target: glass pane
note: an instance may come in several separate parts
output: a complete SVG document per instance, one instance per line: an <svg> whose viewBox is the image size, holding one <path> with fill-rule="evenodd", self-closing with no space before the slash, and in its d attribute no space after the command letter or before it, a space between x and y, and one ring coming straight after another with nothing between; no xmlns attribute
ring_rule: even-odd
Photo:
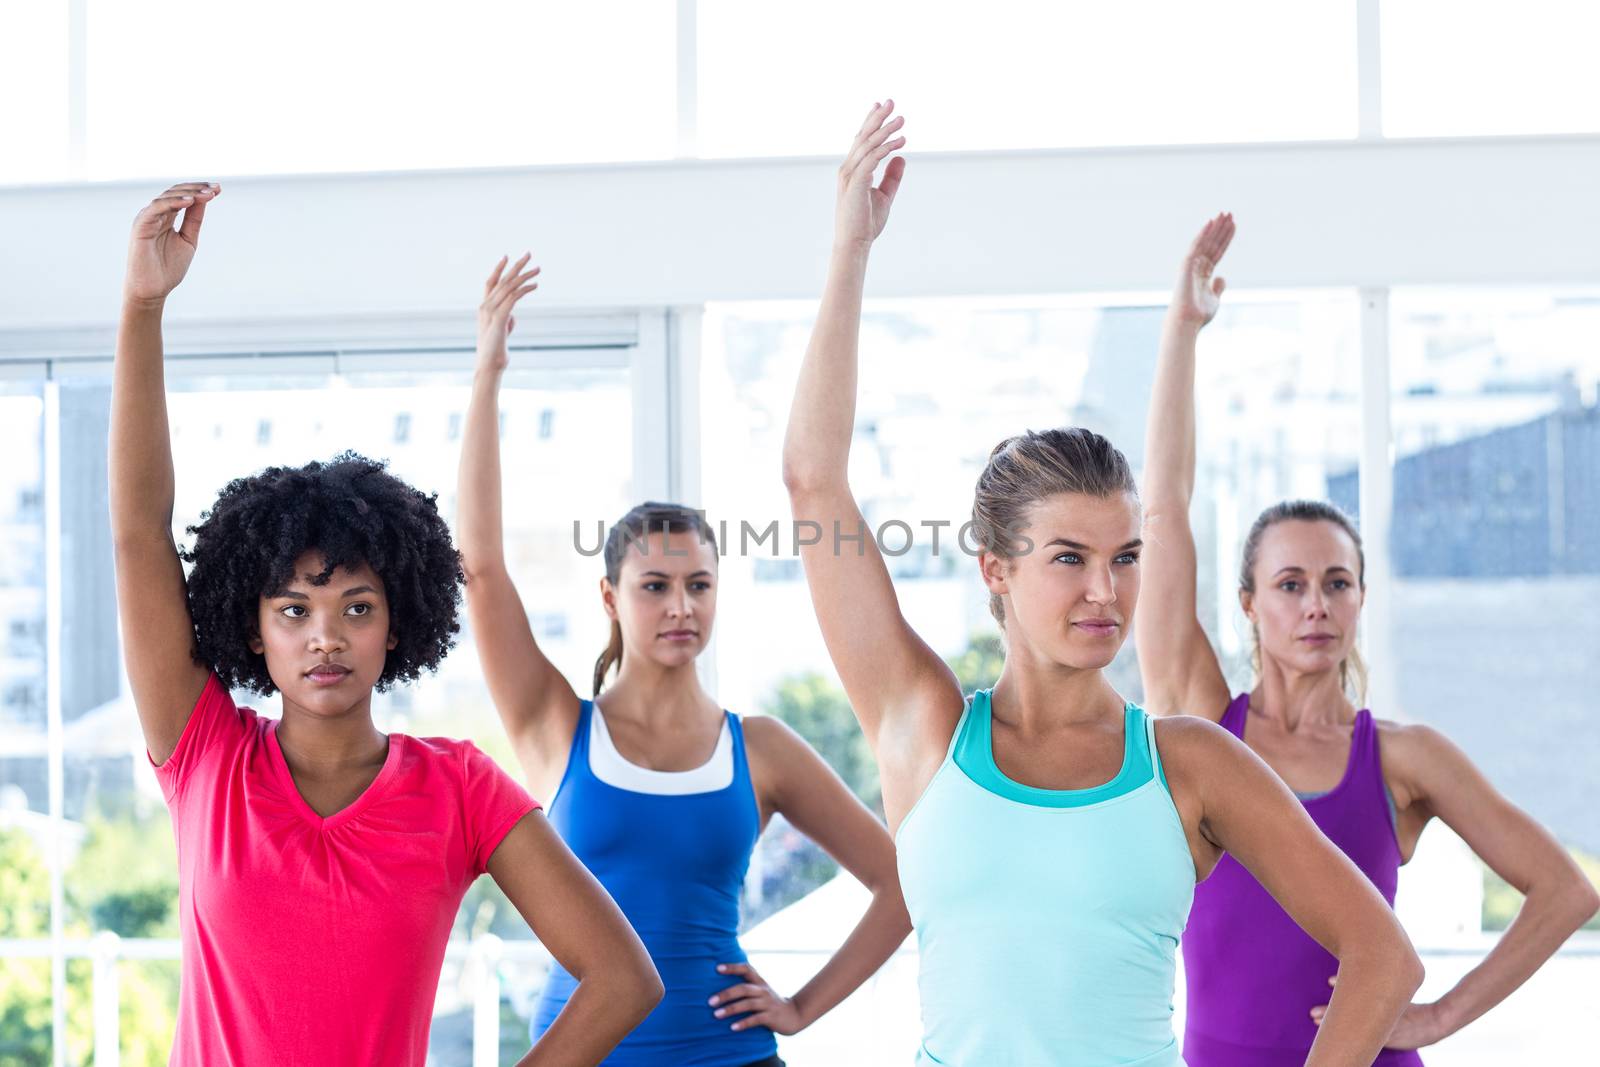
<svg viewBox="0 0 1600 1067"><path fill-rule="evenodd" d="M913 151L1339 138L1356 133L1355 10L1354 0L1327 0L1289 5L1263 0L1231 0L1203 5L1167 0L1130 4L1067 4L1003 0L978 7L949 0L863 4L842 0L815 0L802 9L729 0L699 0L699 135L701 155L720 156L842 153L871 102L892 95L909 117L909 144Z"/></svg>
<svg viewBox="0 0 1600 1067"><path fill-rule="evenodd" d="M1459 744L1498 789L1548 827L1595 877L1600 879L1600 837L1593 815L1589 771L1600 759L1600 728L1592 712L1600 683L1600 464L1600 292L1398 291L1391 302L1395 452L1392 542L1394 634L1392 669L1403 716L1433 724ZM1446 1046L1461 1064L1493 1063L1515 1048L1518 1057L1558 1062L1580 1059L1591 1049L1570 1026L1557 1026L1566 988L1592 988L1600 978L1600 957L1574 956L1544 970L1528 987ZM1484 945L1478 931L1496 934L1512 919L1521 899L1443 827L1430 828L1421 848L1431 849L1435 875L1427 885L1430 926L1421 943ZM1429 964L1428 996L1451 973ZM1474 955L1454 961L1461 970L1477 961Z"/></svg>
<svg viewBox="0 0 1600 1067"><path fill-rule="evenodd" d="M1594 61L1594 42L1600 39L1600 7L1586 0L1386 0L1381 6L1383 111L1384 132L1391 136L1427 136L1590 132L1600 130L1600 68Z"/></svg>
<svg viewBox="0 0 1600 1067"><path fill-rule="evenodd" d="M0 102L0 142L6 149L0 156L0 184L62 180L67 174L69 137L67 47L68 3L40 1L0 5Z"/></svg>
<svg viewBox="0 0 1600 1067"><path fill-rule="evenodd" d="M675 5L651 0L620 0L602 5L564 4L549 0L470 0L445 6L365 0L335 4L293 0L270 5L213 5L199 18L172 18L168 6L149 0L89 0L88 164L90 177L208 177L232 174L492 166L558 162L661 158L672 153L675 135Z"/></svg>
<svg viewBox="0 0 1600 1067"><path fill-rule="evenodd" d="M8 458L0 467L0 538L7 548L0 558L0 733L5 771L0 771L0 790L21 786L26 795L20 806L33 811L47 811L42 747L37 754L40 762L37 775L9 765L36 735L41 745L46 725L45 662L45 595L43 457L43 406L41 386L0 382L0 454ZM0 810L12 810L14 798L0 804Z"/></svg>
<svg viewBox="0 0 1600 1067"><path fill-rule="evenodd" d="M915 627L941 654L956 656L969 648L974 634L993 632L986 596L968 553L954 548L954 533L970 515L972 485L994 443L1023 429L1080 423L1107 434L1141 470L1146 412L1164 306L1098 306L1088 299L875 302L863 319L860 399L852 461L852 482L870 523L905 522L917 531L912 550L891 560L903 607ZM1200 466L1195 513L1210 626L1226 646L1238 610L1232 582L1242 535L1261 507L1287 496L1334 496L1354 508L1359 435L1357 311L1352 293L1259 294L1230 293L1221 315L1202 337L1198 384ZM732 627L719 629L718 677L723 699L736 707L761 707L782 678L797 671L831 672L795 558L756 538L774 519L787 523L788 505L778 474L784 425L815 305L728 305L710 308L703 403L722 417L705 431L705 483L714 519L720 504L729 527L721 595L725 606L745 599L762 618L790 620L775 647L766 631ZM1116 682L1137 698L1137 673L1118 662ZM949 521L934 555L933 523ZM760 647L785 649L782 658L759 653Z"/></svg>
<svg viewBox="0 0 1600 1067"><path fill-rule="evenodd" d="M42 385L0 381L0 475L0 646L0 873L0 939L38 940L50 937L50 824L46 730L46 676ZM0 1062L45 1066L51 1062L51 959L0 955Z"/></svg>
<svg viewBox="0 0 1600 1067"><path fill-rule="evenodd" d="M1254 685L1250 629L1238 601L1240 558L1245 537L1260 512L1272 504L1291 498L1328 499L1356 518L1359 504L1359 459L1361 439L1359 309L1353 293L1304 294L1271 301L1239 301L1230 292L1216 321L1201 336L1197 374L1197 475L1191 515L1199 556L1199 600L1202 622L1221 655L1224 671L1235 693Z"/></svg>

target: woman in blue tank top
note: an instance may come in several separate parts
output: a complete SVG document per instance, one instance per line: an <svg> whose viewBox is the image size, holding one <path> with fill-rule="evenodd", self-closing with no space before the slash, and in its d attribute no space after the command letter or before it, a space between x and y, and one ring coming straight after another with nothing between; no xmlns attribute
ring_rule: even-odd
<svg viewBox="0 0 1600 1067"><path fill-rule="evenodd" d="M779 1067L775 1034L795 1034L847 997L895 951L910 930L896 875L893 845L885 828L799 735L775 718L743 719L722 709L699 685L694 662L712 635L719 558L712 532L698 512L655 502L635 508L613 527L605 545L604 609L611 620L611 640L593 672L594 700L583 700L539 649L506 565L502 541L497 401L515 303L535 287L526 256L513 265L502 261L488 281L479 320L478 366L466 419L460 475L458 542L467 579L467 604L489 690L533 790L567 844L617 902L647 948L666 988L662 1003L602 1062L615 1067ZM790 998L777 992L749 965L736 937L742 885L760 830L774 813L814 840L872 891L872 900L850 937L815 976ZM531 1024L535 1038L554 1020L580 978L554 965ZM614 667L616 681L600 692Z"/></svg>
<svg viewBox="0 0 1600 1067"><path fill-rule="evenodd" d="M1342 974L1308 1064L1369 1063L1421 978L1421 967L1385 902L1353 866L1317 832L1291 793L1236 738L1200 718L1154 721L1118 695L1104 676L1132 621L1139 587L1140 508L1124 456L1102 437L1082 429L1029 432L999 444L977 484L970 534L1008 652L998 683L965 702L949 667L909 628L874 540L847 483L866 260L905 173L900 125L889 102L872 108L839 174L834 249L817 323L801 372L785 444L784 475L796 518L839 533L802 549L807 578L829 652L880 765L887 816L897 835L901 882L919 944L924 1039L919 1062L969 1067L1136 1064L1167 1067L1183 1063L1171 1024L1175 953L1196 884L1227 850L1265 884L1295 920L1340 960ZM887 159L881 185L873 187L874 170Z"/></svg>

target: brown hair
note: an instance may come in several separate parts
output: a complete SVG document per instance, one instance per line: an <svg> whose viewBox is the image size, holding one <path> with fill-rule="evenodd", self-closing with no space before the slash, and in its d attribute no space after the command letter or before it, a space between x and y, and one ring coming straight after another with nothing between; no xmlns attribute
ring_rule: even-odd
<svg viewBox="0 0 1600 1067"><path fill-rule="evenodd" d="M683 505L648 501L633 508L613 525L608 535L603 552L607 578L615 587L619 582L622 562L632 546L647 546L649 534L697 532L704 543L716 548L715 536L703 513ZM606 676L614 666L620 668L624 649L620 622L612 619L608 644L596 661L593 678L593 693L598 697Z"/></svg>
<svg viewBox="0 0 1600 1067"><path fill-rule="evenodd" d="M1355 546L1358 557L1358 587L1365 591L1365 562L1363 542L1355 523L1343 510L1329 502L1301 499L1280 502L1264 510L1253 523L1244 543L1238 589L1253 595L1256 591L1254 573L1265 532L1273 526L1286 521L1327 522L1336 526L1349 536ZM1365 703L1368 684L1368 670L1357 648L1352 647L1350 654L1340 665L1340 685L1360 703ZM1259 633L1252 627L1252 665L1258 676L1262 669Z"/></svg>
<svg viewBox="0 0 1600 1067"><path fill-rule="evenodd" d="M1013 558L1018 532L1027 525L1027 513L1034 504L1050 496L1063 493L1080 493L1103 498L1126 492L1137 497L1137 487L1126 457L1106 438L1082 427L1023 432L997 444L976 484L971 520L977 545L1000 558ZM1004 607L1001 597L991 593L989 607L996 620L1004 627Z"/></svg>

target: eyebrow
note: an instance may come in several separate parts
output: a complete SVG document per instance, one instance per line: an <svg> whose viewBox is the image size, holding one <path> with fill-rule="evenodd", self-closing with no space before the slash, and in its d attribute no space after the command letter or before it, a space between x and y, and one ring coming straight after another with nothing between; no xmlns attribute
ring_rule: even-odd
<svg viewBox="0 0 1600 1067"><path fill-rule="evenodd" d="M286 590L272 595L272 599L280 599L310 600L307 594ZM348 597L364 594L376 594L376 589L366 585L362 585L346 590L341 596Z"/></svg>
<svg viewBox="0 0 1600 1067"><path fill-rule="evenodd" d="M1078 551L1093 551L1089 546L1064 538L1058 538L1046 543L1046 547L1057 545ZM1125 551L1129 549L1142 547L1144 542L1137 538L1123 544L1117 551Z"/></svg>
<svg viewBox="0 0 1600 1067"><path fill-rule="evenodd" d="M1296 565L1292 565L1281 568L1274 576L1275 577L1286 574L1301 574L1305 573L1305 569ZM1326 569L1324 573L1329 574L1340 572L1347 574L1353 573L1350 569L1342 565L1336 565Z"/></svg>
<svg viewBox="0 0 1600 1067"><path fill-rule="evenodd" d="M674 577L664 572L656 571L647 571L642 573L641 577L657 577L667 579ZM709 577L713 574L708 570L700 570L689 575L689 578Z"/></svg>

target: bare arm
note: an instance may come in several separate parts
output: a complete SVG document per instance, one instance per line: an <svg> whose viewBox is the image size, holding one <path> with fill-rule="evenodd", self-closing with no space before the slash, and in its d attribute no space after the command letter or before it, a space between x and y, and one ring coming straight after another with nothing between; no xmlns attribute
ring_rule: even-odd
<svg viewBox="0 0 1600 1067"><path fill-rule="evenodd" d="M1229 691L1215 653L1198 619L1196 596L1197 561L1189 514L1195 479L1195 356L1198 333L1215 316L1225 282L1212 274L1232 239L1235 225L1228 214L1209 221L1188 251L1163 327L1157 373L1148 414L1143 495L1145 551L1140 561L1144 595L1161 608L1137 613L1134 627L1148 709L1160 715L1183 713L1219 720L1229 703Z"/></svg>
<svg viewBox="0 0 1600 1067"><path fill-rule="evenodd" d="M1458 833L1495 872L1526 896L1518 915L1486 957L1437 1002L1410 1005L1388 1040L1388 1048L1421 1048L1455 1033L1500 1003L1538 970L1600 907L1600 897L1573 860L1549 832L1498 792L1460 749L1436 731L1421 725L1402 728L1387 751L1397 756L1412 806L1420 806L1425 817L1437 816Z"/></svg>
<svg viewBox="0 0 1600 1067"><path fill-rule="evenodd" d="M893 823L907 811L941 759L962 708L960 689L945 664L914 632L903 617L886 566L848 485L847 464L854 424L860 316L870 246L882 230L905 169L904 157L889 159L880 187L871 185L876 166L905 143L894 135L903 120L890 118L893 102L886 102L871 110L839 172L835 241L821 304L796 388L784 446L784 478L797 524L813 523L819 543L801 546L801 558L825 643L858 719L884 770L885 799Z"/></svg>
<svg viewBox="0 0 1600 1067"><path fill-rule="evenodd" d="M503 258L485 285L485 298L480 308L476 368L465 424L458 480L458 543L466 576L466 602L476 646L490 694L535 795L547 803L558 783L581 706L572 686L538 647L506 563L503 540L498 390L509 361L507 339L515 324L512 312L517 302L536 288L537 267L524 271L530 257L525 255L509 268Z"/></svg>
<svg viewBox="0 0 1600 1067"><path fill-rule="evenodd" d="M194 255L206 206L221 190L204 182L174 185L139 212L133 227L114 364L109 437L109 499L119 613L128 677L149 754L158 765L172 756L209 673L194 660L194 633L182 567L171 531L176 486L165 399L161 321L166 297L183 279ZM181 228L172 229L181 212Z"/></svg>
<svg viewBox="0 0 1600 1067"><path fill-rule="evenodd" d="M794 1034L830 1011L876 973L912 931L900 888L893 842L886 829L800 736L779 720L766 718L747 721L746 738L755 743L763 775L772 781L772 805L796 828L814 841L869 889L873 898L855 927L829 960L791 999L777 994L750 964L726 964L718 970L743 980L720 993L713 1001L719 1018L735 1018L733 1030L763 1025L781 1034Z"/></svg>
<svg viewBox="0 0 1600 1067"><path fill-rule="evenodd" d="M1305 932L1337 958L1340 979L1307 1060L1307 1067L1371 1063L1423 978L1422 966L1392 911L1363 873L1318 830L1301 804L1275 774L1241 742L1220 727L1193 717L1178 717L1158 724L1158 745L1188 830L1239 860Z"/></svg>
<svg viewBox="0 0 1600 1067"><path fill-rule="evenodd" d="M642 943L609 895L568 849L539 811L529 813L509 832L490 858L488 872L558 962L579 982L570 999L533 1049L518 1061L518 1067L569 1067L598 1064L661 1001L663 985Z"/></svg>

